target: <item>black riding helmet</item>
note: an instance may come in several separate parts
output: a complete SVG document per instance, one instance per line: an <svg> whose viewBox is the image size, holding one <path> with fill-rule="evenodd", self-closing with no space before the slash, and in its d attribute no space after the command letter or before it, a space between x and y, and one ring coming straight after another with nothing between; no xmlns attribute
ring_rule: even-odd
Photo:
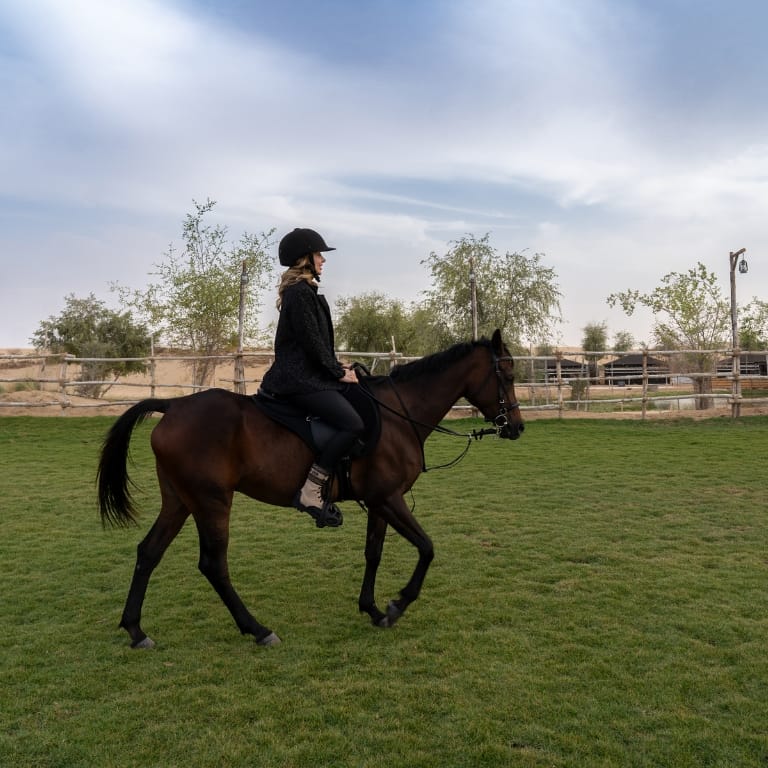
<svg viewBox="0 0 768 768"><path fill-rule="evenodd" d="M279 263L287 268L293 266L300 257L318 252L337 250L333 247L329 247L319 233L311 229L305 228L296 228L281 239L279 245Z"/></svg>

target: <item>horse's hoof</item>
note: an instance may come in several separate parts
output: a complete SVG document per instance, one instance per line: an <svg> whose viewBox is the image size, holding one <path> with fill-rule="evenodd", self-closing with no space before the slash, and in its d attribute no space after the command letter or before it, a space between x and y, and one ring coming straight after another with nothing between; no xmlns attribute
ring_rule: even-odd
<svg viewBox="0 0 768 768"><path fill-rule="evenodd" d="M388 628L391 626L390 621L388 616L382 616L378 621L374 622L377 627L384 628Z"/></svg>
<svg viewBox="0 0 768 768"><path fill-rule="evenodd" d="M398 620L402 616L403 612L397 604L393 601L390 601L387 607L387 615L386 617L388 622L387 626L393 626Z"/></svg>
<svg viewBox="0 0 768 768"><path fill-rule="evenodd" d="M149 637L145 635L145 638L132 646L132 648L136 649L140 649L147 650L156 648L156 643Z"/></svg>
<svg viewBox="0 0 768 768"><path fill-rule="evenodd" d="M281 639L273 632L256 642L259 646L272 647L281 644Z"/></svg>

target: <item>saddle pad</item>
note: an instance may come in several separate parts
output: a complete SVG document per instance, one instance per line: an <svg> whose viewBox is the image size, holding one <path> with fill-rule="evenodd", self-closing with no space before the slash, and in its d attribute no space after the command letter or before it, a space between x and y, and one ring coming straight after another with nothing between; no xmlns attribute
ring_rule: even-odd
<svg viewBox="0 0 768 768"><path fill-rule="evenodd" d="M314 453L318 453L324 444L335 432L332 426L298 408L288 401L260 390L250 397L257 408L273 420L291 430L307 443ZM379 408L376 402L366 395L361 385L349 385L341 393L359 413L364 423L364 431L359 441L360 447L353 451L353 457L369 455L374 449L379 439L381 427Z"/></svg>

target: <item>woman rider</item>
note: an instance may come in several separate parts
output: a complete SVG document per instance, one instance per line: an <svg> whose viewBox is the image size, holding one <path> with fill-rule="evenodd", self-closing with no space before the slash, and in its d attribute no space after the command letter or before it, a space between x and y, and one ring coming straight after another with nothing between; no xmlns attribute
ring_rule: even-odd
<svg viewBox="0 0 768 768"><path fill-rule="evenodd" d="M325 260L324 253L335 249L327 245L321 235L312 229L297 228L283 237L279 244L279 263L287 268L279 283L277 304L279 315L274 345L275 361L263 377L263 389L268 393L288 400L334 427L337 431L310 469L304 485L296 494L292 505L314 517L317 527L336 527L342 525L342 515L337 506L325 500L323 490L333 469L354 444L364 427L361 417L341 392L358 381L354 370L341 364L335 354L333 325L327 300L317 290Z"/></svg>

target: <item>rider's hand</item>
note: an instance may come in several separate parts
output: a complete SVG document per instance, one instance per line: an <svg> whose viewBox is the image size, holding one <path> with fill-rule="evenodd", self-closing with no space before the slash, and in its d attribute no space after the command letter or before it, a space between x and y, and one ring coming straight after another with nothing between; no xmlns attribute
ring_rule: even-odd
<svg viewBox="0 0 768 768"><path fill-rule="evenodd" d="M352 368L346 368L343 376L340 380L341 382L350 383L358 383L357 376L355 372Z"/></svg>

